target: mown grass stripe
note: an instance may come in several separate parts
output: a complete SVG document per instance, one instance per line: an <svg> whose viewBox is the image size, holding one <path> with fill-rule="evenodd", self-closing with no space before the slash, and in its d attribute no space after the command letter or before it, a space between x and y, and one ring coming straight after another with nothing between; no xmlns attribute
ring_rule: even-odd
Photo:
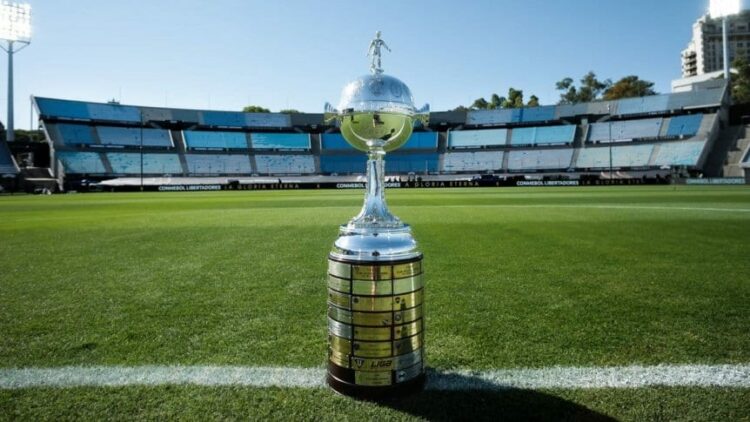
<svg viewBox="0 0 750 422"><path fill-rule="evenodd" d="M448 391L493 390L510 388L529 389L588 389L611 388L640 388L654 386L685 387L717 387L750 388L750 365L677 365L602 367L556 367L537 369L517 369L482 371L430 371L427 389ZM322 368L185 366L148 366L132 367L99 366L85 367L0 369L0 390L48 387L60 388L177 385L270 387L295 388L323 388L325 372Z"/></svg>

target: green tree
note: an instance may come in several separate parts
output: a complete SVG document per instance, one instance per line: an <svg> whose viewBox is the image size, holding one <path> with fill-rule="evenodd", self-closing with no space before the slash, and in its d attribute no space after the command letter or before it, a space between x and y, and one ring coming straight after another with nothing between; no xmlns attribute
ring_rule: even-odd
<svg viewBox="0 0 750 422"><path fill-rule="evenodd" d="M584 102L590 102L599 99L601 93L611 86L611 80L600 81L594 72L590 70L580 81L580 85L576 87L572 78L567 77L556 83L556 89L561 91L559 104L574 104Z"/></svg>
<svg viewBox="0 0 750 422"><path fill-rule="evenodd" d="M270 113L270 110L266 108L261 107L261 106L254 105L251 105L244 107L242 111L246 113Z"/></svg>
<svg viewBox="0 0 750 422"><path fill-rule="evenodd" d="M523 97L523 90L517 90L511 87L509 89L508 98L504 102L502 108L520 108L524 106Z"/></svg>
<svg viewBox="0 0 750 422"><path fill-rule="evenodd" d="M654 83L649 81L642 80L637 76L631 75L623 78L615 83L610 85L604 92L603 97L604 100L615 100L623 98L639 97L656 94L653 89Z"/></svg>
<svg viewBox="0 0 750 422"><path fill-rule="evenodd" d="M493 93L491 99L489 106L492 109L498 109L502 107L504 102L507 100L503 97L498 96L496 93Z"/></svg>
<svg viewBox="0 0 750 422"><path fill-rule="evenodd" d="M278 113L287 114L298 114L302 113L298 110L294 109L283 109Z"/></svg>
<svg viewBox="0 0 750 422"><path fill-rule="evenodd" d="M538 107L540 106L539 99L537 96L533 95L532 94L527 104L527 107Z"/></svg>
<svg viewBox="0 0 750 422"><path fill-rule="evenodd" d="M482 97L477 99L473 102L473 103L470 108L472 109L479 110L487 109L489 105L489 103Z"/></svg>
<svg viewBox="0 0 750 422"><path fill-rule="evenodd" d="M737 73L732 76L731 82L732 86L731 91L733 101L738 104L750 104L750 63L746 60L742 58L737 58L733 63L733 67Z"/></svg>

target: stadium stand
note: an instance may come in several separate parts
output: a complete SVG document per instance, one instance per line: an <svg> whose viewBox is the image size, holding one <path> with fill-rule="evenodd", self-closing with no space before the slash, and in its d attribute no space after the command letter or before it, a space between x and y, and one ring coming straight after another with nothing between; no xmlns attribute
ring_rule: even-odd
<svg viewBox="0 0 750 422"><path fill-rule="evenodd" d="M544 127L514 128L511 132L511 146L517 146L540 145L571 144L574 140L576 132L576 125L566 125L564 126L548 126Z"/></svg>
<svg viewBox="0 0 750 422"><path fill-rule="evenodd" d="M470 173L479 174L556 174L570 177L597 172L610 166L609 147L601 143L612 144L612 166L622 170L664 172L674 166L701 172L721 129L719 123L725 91L723 85L691 92L612 101L515 109L433 112L427 127L415 131L402 148L386 156L387 175L403 174L430 175ZM37 97L34 101L54 156L53 163L60 162L62 171L69 180L126 177L140 174L143 152L143 173L156 177L166 175L188 177L229 176L358 175L365 171L366 154L355 150L342 138L336 126L323 122L320 114L249 113L140 107L72 101Z"/></svg>
<svg viewBox="0 0 750 422"><path fill-rule="evenodd" d="M537 150L517 151L510 151L508 159L508 170L513 171L540 170L546 170L555 169L562 170L570 168L573 155L573 148L566 149Z"/></svg>
<svg viewBox="0 0 750 422"><path fill-rule="evenodd" d="M656 146L655 158L651 164L655 166L695 166L698 162L705 148L706 140L700 141L684 141L663 143Z"/></svg>
<svg viewBox="0 0 750 422"><path fill-rule="evenodd" d="M602 123L595 123L590 126L589 135L589 141L594 142L615 142L631 140L659 138L660 133L663 122L663 118L655 118L653 119L647 119L627 121L621 121Z"/></svg>
<svg viewBox="0 0 750 422"><path fill-rule="evenodd" d="M88 125L66 124L59 124L55 127L59 132L59 136L55 139L60 139L63 144L72 146L81 145L90 145L96 143L93 132L92 127ZM54 130L51 127L47 129Z"/></svg>
<svg viewBox="0 0 750 422"><path fill-rule="evenodd" d="M190 149L248 149L248 143L245 133L239 132L228 132L196 131L187 130L183 132L183 137L186 143L186 147Z"/></svg>
<svg viewBox="0 0 750 422"><path fill-rule="evenodd" d="M0 140L0 175L16 175L19 171L6 142L4 140Z"/></svg>
<svg viewBox="0 0 750 422"><path fill-rule="evenodd" d="M504 152L500 151L480 151L476 152L449 152L444 155L443 168L444 172L480 172L501 170L503 165Z"/></svg>
<svg viewBox="0 0 750 422"><path fill-rule="evenodd" d="M112 168L113 174L130 175L136 175L141 173L141 155L142 157L143 174L166 175L175 175L182 174L183 171L178 154L161 154L147 153L143 154L135 153L107 153L106 156Z"/></svg>
<svg viewBox="0 0 750 422"><path fill-rule="evenodd" d="M310 135L308 134L296 133L252 133L251 136L252 148L257 150L261 149L270 150L308 150L311 148Z"/></svg>
<svg viewBox="0 0 750 422"><path fill-rule="evenodd" d="M188 172L193 175L235 175L248 174L252 173L251 164L248 155L204 154L186 154L185 157L188 168Z"/></svg>
<svg viewBox="0 0 750 422"><path fill-rule="evenodd" d="M99 153L91 152L65 151L59 151L57 154L57 158L63 163L66 174L106 174L107 172L103 164Z"/></svg>
<svg viewBox="0 0 750 422"><path fill-rule="evenodd" d="M399 152L388 154L386 158L386 173L397 173L404 174L412 172L415 173L438 172L438 162L439 158L437 153L423 153L403 154Z"/></svg>
<svg viewBox="0 0 750 422"><path fill-rule="evenodd" d="M486 129L483 130L449 131L448 147L453 148L476 148L494 146L503 146L507 144L508 129Z"/></svg>
<svg viewBox="0 0 750 422"><path fill-rule="evenodd" d="M362 173L366 165L367 157L361 153L345 155L321 155L320 159L321 173L326 174L343 174Z"/></svg>
<svg viewBox="0 0 750 422"><path fill-rule="evenodd" d="M141 144L145 147L162 147L169 148L174 147L169 131L160 129L144 128L127 128L119 127L97 126L96 131L102 145L123 146L140 146Z"/></svg>
<svg viewBox="0 0 750 422"><path fill-rule="evenodd" d="M667 133L667 137L686 137L693 136L697 134L703 120L703 114L693 114L691 115L671 117Z"/></svg>
<svg viewBox="0 0 750 422"><path fill-rule="evenodd" d="M314 157L311 155L280 155L256 155L255 157L258 173L265 174L313 174L316 172L315 168Z"/></svg>
<svg viewBox="0 0 750 422"><path fill-rule="evenodd" d="M643 168L648 166L655 145L630 145L616 146L611 148L612 156L612 167L622 168L626 167L630 168L635 167ZM579 155L575 167L581 169L604 169L610 167L610 147L588 147L581 150Z"/></svg>

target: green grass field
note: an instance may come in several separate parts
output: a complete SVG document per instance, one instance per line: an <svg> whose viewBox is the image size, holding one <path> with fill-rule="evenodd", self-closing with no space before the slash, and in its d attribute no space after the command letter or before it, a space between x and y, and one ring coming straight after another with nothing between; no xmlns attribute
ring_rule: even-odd
<svg viewBox="0 0 750 422"><path fill-rule="evenodd" d="M626 187L617 188L390 190L387 195L392 211L411 225L425 255L428 365L436 370L680 364L750 364L750 188ZM326 256L340 226L360 210L362 191L278 191L270 192L156 193L0 197L0 368L112 365L209 365L322 367L326 358ZM515 419L750 420L750 390L738 388L655 388L474 392L431 391L398 402L380 403L357 402L320 389L167 386L147 387L0 390L0 419L266 418L283 419L465 419L495 416Z"/></svg>

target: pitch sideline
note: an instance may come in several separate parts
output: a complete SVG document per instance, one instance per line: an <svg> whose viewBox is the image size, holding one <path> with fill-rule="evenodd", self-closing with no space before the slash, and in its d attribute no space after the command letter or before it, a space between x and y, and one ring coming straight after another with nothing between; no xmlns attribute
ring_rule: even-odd
<svg viewBox="0 0 750 422"><path fill-rule="evenodd" d="M449 391L469 390L534 389L573 389L638 388L654 386L683 387L713 387L750 388L750 364L733 365L672 365L605 367L554 367L538 369L517 369L478 371L447 371L429 370L427 389ZM270 387L293 388L325 388L325 370L321 368L204 366L142 366L136 367L96 366L92 367L75 367L0 369L0 389L100 387L148 386L171 385Z"/></svg>

